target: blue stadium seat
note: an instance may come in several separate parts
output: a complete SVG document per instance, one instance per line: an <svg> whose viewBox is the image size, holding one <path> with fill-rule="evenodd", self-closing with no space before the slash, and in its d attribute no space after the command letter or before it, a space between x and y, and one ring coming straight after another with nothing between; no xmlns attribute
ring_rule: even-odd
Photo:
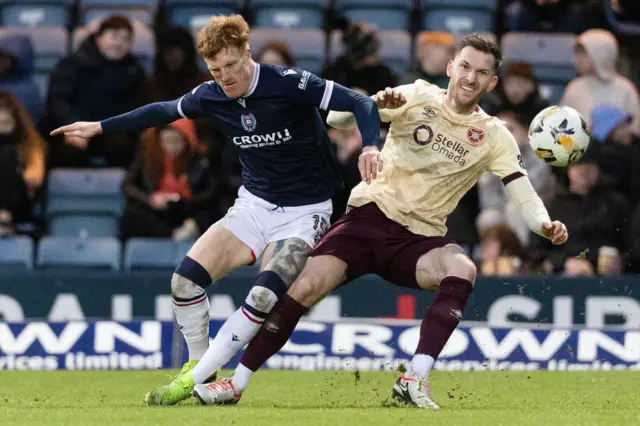
<svg viewBox="0 0 640 426"><path fill-rule="evenodd" d="M324 64L325 48L325 39L324 32L318 29L278 29L256 28L250 34L250 44L253 52L258 53L267 42L276 40L286 42L296 60L296 66L314 73L321 73Z"/></svg>
<svg viewBox="0 0 640 426"><path fill-rule="evenodd" d="M139 59L144 70L149 74L153 73L155 57L155 36L152 30L143 23L139 21L132 21L134 29L134 35L133 54ZM101 20L97 19L90 22L85 26L74 30L72 37L72 50L76 50L84 39L91 34L98 30Z"/></svg>
<svg viewBox="0 0 640 426"><path fill-rule="evenodd" d="M123 207L122 185L125 175L125 171L120 169L79 170L69 169L55 169L50 172L48 180L46 215L52 218L56 215L73 214L95 214L112 215L117 217L121 214Z"/></svg>
<svg viewBox="0 0 640 426"><path fill-rule="evenodd" d="M561 34L517 33L513 32L503 35L502 46L505 62L516 61L528 62L533 65L536 76L540 82L541 94L551 102L557 103L560 99L566 85L577 76L573 63L573 49L576 38L573 34Z"/></svg>
<svg viewBox="0 0 640 426"><path fill-rule="evenodd" d="M63 215L58 215L52 218L49 225L49 234L54 236L77 237L81 235L86 235L90 237L118 237L118 218L112 214L98 215L72 214L65 214Z"/></svg>
<svg viewBox="0 0 640 426"><path fill-rule="evenodd" d="M13 267L28 269L32 269L34 261L34 243L31 238L24 236L16 236L16 237L4 239L0 239L0 268Z"/></svg>
<svg viewBox="0 0 640 426"><path fill-rule="evenodd" d="M66 56L68 45L68 34L65 28L60 27L27 28L13 27L0 29L0 35L11 34L28 35L31 39L35 54L34 69L34 76L43 99L46 97L50 72L54 69L59 60Z"/></svg>
<svg viewBox="0 0 640 426"><path fill-rule="evenodd" d="M83 23L87 23L94 20L101 20L111 15L122 15L150 26L153 22L156 8L159 0L80 0L80 8L83 18Z"/></svg>
<svg viewBox="0 0 640 426"><path fill-rule="evenodd" d="M210 0L165 0L165 6L170 24L195 30L202 29L213 15L237 13L241 7L241 1L235 0L217 0L213 2Z"/></svg>
<svg viewBox="0 0 640 426"><path fill-rule="evenodd" d="M149 269L158 270L174 270L180 262L186 253L181 250L183 249L178 243L174 242L170 239L154 238L131 238L126 244L124 258L124 271L149 270Z"/></svg>
<svg viewBox="0 0 640 426"><path fill-rule="evenodd" d="M252 6L255 16L255 27L270 28L323 28L325 10L328 6L328 0L253 0Z"/></svg>
<svg viewBox="0 0 640 426"><path fill-rule="evenodd" d="M82 268L120 271L121 267L121 245L118 239L110 237L90 238L54 237L43 237L38 246L38 255L36 261L37 268L46 269L69 268Z"/></svg>
<svg viewBox="0 0 640 426"><path fill-rule="evenodd" d="M380 40L380 57L383 63L389 67L396 76L401 77L407 73L410 61L411 53L411 37L409 33L405 31L378 31L377 33ZM330 57L333 61L343 54L342 31L335 31L331 34L330 47Z"/></svg>
<svg viewBox="0 0 640 426"><path fill-rule="evenodd" d="M353 22L365 22L371 25L378 30L408 30L411 22L411 13L413 4L412 0L339 0L337 8L342 11L349 20Z"/></svg>
<svg viewBox="0 0 640 426"><path fill-rule="evenodd" d="M44 27L69 26L69 13L74 0L0 0L0 13L2 26L7 27Z"/></svg>
<svg viewBox="0 0 640 426"><path fill-rule="evenodd" d="M429 31L444 31L453 33L466 32L491 32L494 28L494 18L497 8L497 0L420 0L420 5L422 16L422 28Z"/></svg>

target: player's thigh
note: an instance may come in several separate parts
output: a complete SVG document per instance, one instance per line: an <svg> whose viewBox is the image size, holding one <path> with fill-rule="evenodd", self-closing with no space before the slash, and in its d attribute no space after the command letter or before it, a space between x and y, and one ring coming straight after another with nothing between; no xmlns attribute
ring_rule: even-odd
<svg viewBox="0 0 640 426"><path fill-rule="evenodd" d="M347 263L337 257L329 255L321 255L316 257L312 257L308 260L299 276L288 291L288 295L306 307L312 306L343 283L347 278Z"/></svg>
<svg viewBox="0 0 640 426"><path fill-rule="evenodd" d="M445 246L431 250L423 254L417 261L415 272L416 276L416 280L420 288L428 290L435 290L439 288L440 283L444 278L453 276L465 279L474 284L476 273L476 268L473 262L459 245L455 244L447 244Z"/></svg>
<svg viewBox="0 0 640 426"><path fill-rule="evenodd" d="M385 261L385 266L380 269L379 275L386 280L396 285L410 288L432 290L438 287L433 284L441 273L436 270L439 266L429 264L432 269L424 272L419 266L424 263L424 259L432 259L438 255L434 254L445 247L456 246L455 244L451 244L451 240L445 237L425 237L416 235L406 231L403 241L388 245L383 249L388 251L388 256L383 254L379 257L390 260Z"/></svg>
<svg viewBox="0 0 640 426"><path fill-rule="evenodd" d="M191 258L203 266L214 280L221 277L242 266L252 263L255 259L251 248L250 248L234 234L219 223L212 226L196 241L187 254Z"/></svg>
<svg viewBox="0 0 640 426"><path fill-rule="evenodd" d="M329 220L332 213L332 206L331 201L312 205L290 208L285 207L283 212L275 211L271 213L268 232L269 242L268 248L263 255L262 269L276 272L288 286L292 284L302 270L308 258L310 252L329 227Z"/></svg>

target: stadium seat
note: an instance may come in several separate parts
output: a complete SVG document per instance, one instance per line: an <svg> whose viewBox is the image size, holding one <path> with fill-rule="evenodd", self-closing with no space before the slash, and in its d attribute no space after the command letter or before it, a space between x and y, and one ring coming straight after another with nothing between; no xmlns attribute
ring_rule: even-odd
<svg viewBox="0 0 640 426"><path fill-rule="evenodd" d="M0 13L2 26L7 27L46 27L69 26L69 13L74 0L0 0Z"/></svg>
<svg viewBox="0 0 640 426"><path fill-rule="evenodd" d="M388 66L397 77L402 77L407 73L410 61L411 51L411 37L409 33L405 31L378 31L377 33L380 40L380 55L382 62ZM341 56L344 48L342 41L342 31L334 31L331 36L330 45L330 59L334 60Z"/></svg>
<svg viewBox="0 0 640 426"><path fill-rule="evenodd" d="M56 237L47 236L42 239L38 246L36 264L38 268L45 269L70 268L83 268L120 271L121 267L121 245L118 239L111 237L88 238Z"/></svg>
<svg viewBox="0 0 640 426"><path fill-rule="evenodd" d="M156 9L159 0L80 0L80 8L83 18L85 24L94 20L101 20L111 15L122 15L150 26L153 24Z"/></svg>
<svg viewBox="0 0 640 426"><path fill-rule="evenodd" d="M296 60L296 66L314 73L320 73L324 65L325 47L325 39L324 32L318 29L276 29L256 28L250 34L250 42L252 50L256 55L267 42L277 40L286 42Z"/></svg>
<svg viewBox="0 0 640 426"><path fill-rule="evenodd" d="M55 215L86 214L109 215L117 217L121 214L123 207L122 185L125 175L125 171L120 169L81 170L66 169L55 169L50 172L48 180L46 214L51 220Z"/></svg>
<svg viewBox="0 0 640 426"><path fill-rule="evenodd" d="M518 33L513 32L503 35L502 46L505 62L518 61L527 62L533 65L536 76L540 82L541 94L552 103L557 103L560 99L566 85L577 76L573 63L573 49L576 38L573 34L560 34Z"/></svg>
<svg viewBox="0 0 640 426"><path fill-rule="evenodd" d="M103 215L89 215L65 214L52 217L49 226L49 234L53 236L58 236L77 237L83 235L91 237L118 237L118 227L119 223L117 217L109 214Z"/></svg>
<svg viewBox="0 0 640 426"><path fill-rule="evenodd" d="M203 27L213 15L234 13L239 11L241 7L241 1L235 0L216 0L214 3L210 0L165 0L165 6L170 24L192 29L197 30Z"/></svg>
<svg viewBox="0 0 640 426"><path fill-rule="evenodd" d="M62 27L24 28L9 28L0 28L0 36L7 34L15 34L26 35L30 37L33 45L35 57L34 65L35 71L34 76L43 99L47 96L49 74L55 67L59 60L66 56L68 44L68 32Z"/></svg>
<svg viewBox="0 0 640 426"><path fill-rule="evenodd" d="M158 270L174 270L182 259L186 253L180 245L170 239L152 238L132 238L126 242L124 261L124 270L128 272L132 271L149 269Z"/></svg>
<svg viewBox="0 0 640 426"><path fill-rule="evenodd" d="M0 268L13 267L28 269L32 269L34 261L34 243L31 238L24 236L16 236L16 237L4 239L0 239Z"/></svg>
<svg viewBox="0 0 640 426"><path fill-rule="evenodd" d="M255 23L254 27L269 28L323 28L325 10L328 6L328 0L253 0L252 4L252 8L255 18Z"/></svg>
<svg viewBox="0 0 640 426"><path fill-rule="evenodd" d="M413 3L412 0L338 0L337 9L343 12L348 19L353 22L365 22L379 30L409 30Z"/></svg>
<svg viewBox="0 0 640 426"><path fill-rule="evenodd" d="M444 31L452 33L467 32L491 32L494 28L494 18L497 8L497 0L420 0L420 5L422 17L422 28L429 31Z"/></svg>
<svg viewBox="0 0 640 426"><path fill-rule="evenodd" d="M155 36L152 30L143 23L138 21L133 21L134 35L133 54L140 60L141 64L145 71L150 74L154 72L155 50ZM86 37L95 32L99 27L101 20L99 19L90 22L86 26L78 28L72 33L72 49L75 51Z"/></svg>

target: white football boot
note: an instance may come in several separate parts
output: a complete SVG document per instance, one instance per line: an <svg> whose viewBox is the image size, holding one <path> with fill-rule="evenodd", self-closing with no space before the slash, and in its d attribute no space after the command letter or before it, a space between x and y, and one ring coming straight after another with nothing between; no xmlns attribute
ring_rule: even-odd
<svg viewBox="0 0 640 426"><path fill-rule="evenodd" d="M419 377L407 372L400 376L394 385L392 394L394 399L406 404L412 405L419 408L423 408L437 410L440 408L434 400L430 387L426 381Z"/></svg>
<svg viewBox="0 0 640 426"><path fill-rule="evenodd" d="M195 385L193 392L193 396L197 398L202 405L228 405L237 404L241 397L242 393L237 394L231 380L223 378L211 384L201 384Z"/></svg>

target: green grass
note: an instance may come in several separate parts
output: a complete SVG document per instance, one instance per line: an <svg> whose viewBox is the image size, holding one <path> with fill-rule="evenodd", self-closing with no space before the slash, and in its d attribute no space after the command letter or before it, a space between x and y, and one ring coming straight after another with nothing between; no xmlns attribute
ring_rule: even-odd
<svg viewBox="0 0 640 426"><path fill-rule="evenodd" d="M0 425L151 425L155 426L236 425L256 426L323 425L339 426L406 425L509 425L581 425L640 425L640 392L638 386L640 375L636 372L434 372L431 381L434 394L442 409L437 412L394 406L388 399L397 373L390 372L360 373L336 372L304 372L260 371L238 405L230 407L200 407L193 399L174 407L146 407L142 401L146 391L167 381L170 371L124 372L105 371L85 372L13 372L1 371L0 376Z"/></svg>

